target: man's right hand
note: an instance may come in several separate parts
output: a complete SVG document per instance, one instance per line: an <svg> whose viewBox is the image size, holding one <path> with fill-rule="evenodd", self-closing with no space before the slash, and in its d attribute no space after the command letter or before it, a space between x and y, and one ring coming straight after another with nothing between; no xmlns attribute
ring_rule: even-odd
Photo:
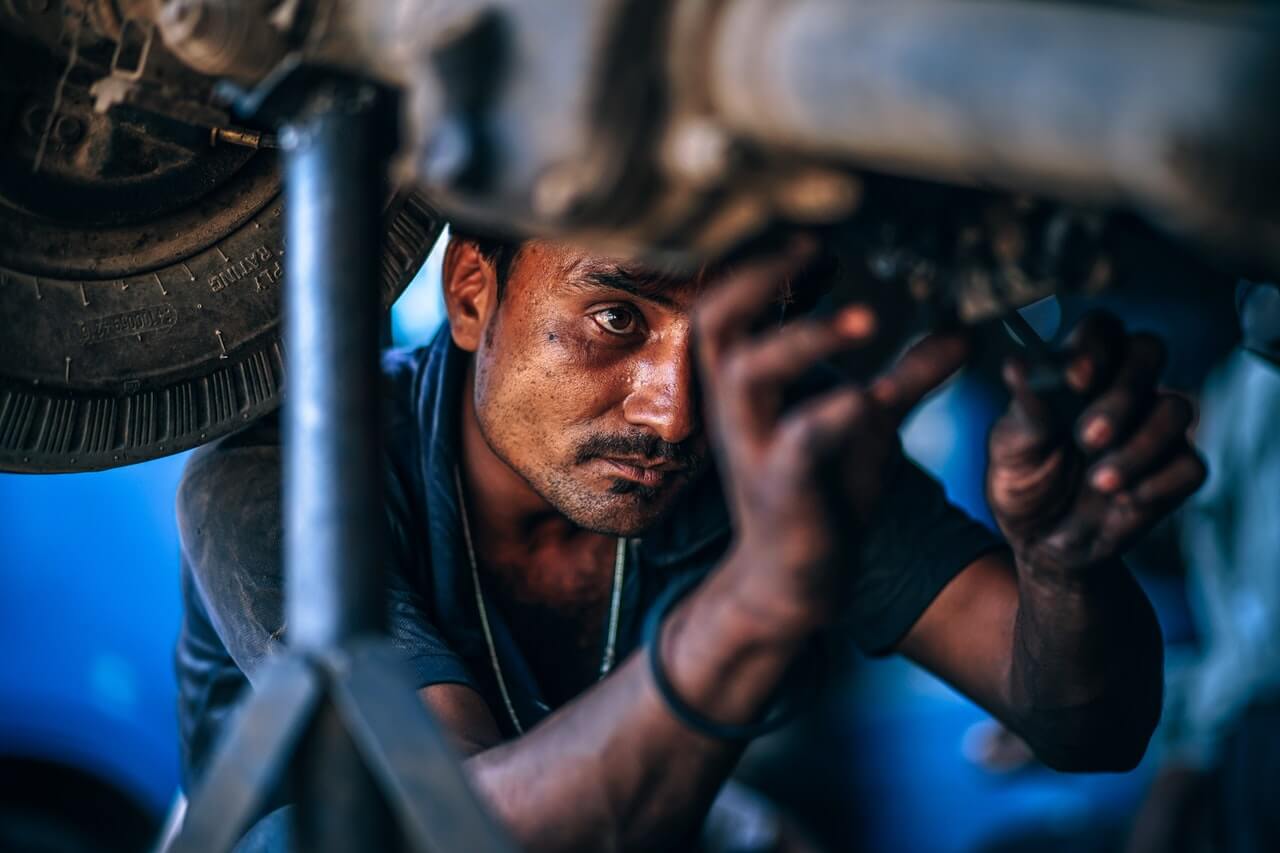
<svg viewBox="0 0 1280 853"><path fill-rule="evenodd" d="M876 318L866 306L849 306L828 319L802 319L757 332L768 309L780 299L786 279L800 268L808 253L799 248L785 256L756 262L734 272L704 299L696 318L698 357L712 442L721 466L737 538L725 568L736 573L734 596L752 618L766 620L770 630L801 636L836 619L857 561L856 548L863 527L883 493L900 450L897 430L919 401L963 365L969 347L961 334L935 334L923 339L869 386L846 384L783 411L787 388L827 358L868 343L875 334Z"/></svg>

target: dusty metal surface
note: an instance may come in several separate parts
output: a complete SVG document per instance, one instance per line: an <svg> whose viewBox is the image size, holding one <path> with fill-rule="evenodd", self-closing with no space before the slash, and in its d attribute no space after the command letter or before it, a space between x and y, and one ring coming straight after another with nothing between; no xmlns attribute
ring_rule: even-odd
<svg viewBox="0 0 1280 853"><path fill-rule="evenodd" d="M1280 119L1272 104L1280 72L1280 22L1274 2L1190 0L1087 2L1076 0L679 0L456 0L424 4L415 0L174 0L166 8L197 9L209 21L234 9L259 16L261 32L179 26L171 13L160 17L160 34L186 62L243 79L259 77L262 57L284 50L303 61L342 67L401 89L408 122L401 159L446 214L496 227L572 238L632 253L714 255L776 222L831 222L857 213L859 172L913 177L1140 213L1179 236L1280 271L1280 172L1274 167Z"/></svg>
<svg viewBox="0 0 1280 853"><path fill-rule="evenodd" d="M280 175L270 136L238 125L211 98L211 84L171 59L145 24L112 18L117 3L0 3L0 470L43 472L102 469L184 450L238 428L278 406L285 360L279 334L280 294L286 251L281 216ZM408 193L390 201L379 285L385 307L404 289L438 236L441 224L420 195ZM112 104L105 113L94 109L104 97Z"/></svg>

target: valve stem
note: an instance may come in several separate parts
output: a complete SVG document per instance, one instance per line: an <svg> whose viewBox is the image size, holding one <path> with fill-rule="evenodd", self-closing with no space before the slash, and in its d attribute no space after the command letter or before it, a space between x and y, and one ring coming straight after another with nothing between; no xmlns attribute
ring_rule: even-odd
<svg viewBox="0 0 1280 853"><path fill-rule="evenodd" d="M225 127L212 127L210 131L210 145L215 146L222 144L227 144L256 149L266 148L271 149L278 148L278 143L275 135L245 129Z"/></svg>

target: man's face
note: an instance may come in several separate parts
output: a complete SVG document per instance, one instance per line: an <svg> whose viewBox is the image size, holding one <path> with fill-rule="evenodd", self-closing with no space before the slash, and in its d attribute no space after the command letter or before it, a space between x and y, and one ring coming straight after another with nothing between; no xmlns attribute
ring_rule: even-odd
<svg viewBox="0 0 1280 853"><path fill-rule="evenodd" d="M636 535L652 525L671 505L707 458L707 443L698 412L691 335L691 312L700 287L696 282L667 279L559 244L534 241L524 245L511 267L503 296L491 316L475 354L475 408L480 430L492 451L558 511L583 528L618 535Z"/></svg>

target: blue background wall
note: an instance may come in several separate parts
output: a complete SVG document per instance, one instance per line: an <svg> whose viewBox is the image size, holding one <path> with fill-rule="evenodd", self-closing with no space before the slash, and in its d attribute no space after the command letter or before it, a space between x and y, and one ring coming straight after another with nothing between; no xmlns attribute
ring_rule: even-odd
<svg viewBox="0 0 1280 853"><path fill-rule="evenodd" d="M0 753L49 758L95 771L129 790L153 811L165 809L177 783L176 733L172 646L179 626L178 551L173 499L185 456L178 456L105 472L52 476L0 475Z"/></svg>

